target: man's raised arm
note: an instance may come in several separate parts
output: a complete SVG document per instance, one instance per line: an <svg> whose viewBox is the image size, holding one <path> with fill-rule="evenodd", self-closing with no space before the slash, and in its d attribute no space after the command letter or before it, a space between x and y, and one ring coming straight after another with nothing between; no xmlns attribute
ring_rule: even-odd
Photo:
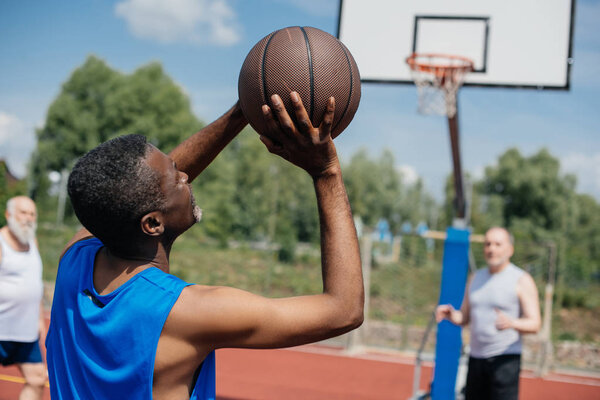
<svg viewBox="0 0 600 400"><path fill-rule="evenodd" d="M320 215L323 292L318 294L294 297L271 299L233 288L222 287L190 286L183 290L170 315L165 328L166 335L172 335L187 343L194 343L205 352L216 348L227 347L270 348L293 346L317 341L341 334L359 326L363 320L364 292L358 241L336 151L330 134L335 105L331 98L323 122L319 128L313 127L297 94L292 92L291 96L295 109L296 125L287 113L278 95L272 99L273 109L264 106L263 111L269 126L268 137L277 139L279 144L264 136L260 136L269 150L308 172L313 180Z"/></svg>
<svg viewBox="0 0 600 400"><path fill-rule="evenodd" d="M188 175L188 183L194 180L214 159L235 136L246 126L247 122L242 112L238 101L234 106L219 118L178 145L169 155L176 163L178 169Z"/></svg>

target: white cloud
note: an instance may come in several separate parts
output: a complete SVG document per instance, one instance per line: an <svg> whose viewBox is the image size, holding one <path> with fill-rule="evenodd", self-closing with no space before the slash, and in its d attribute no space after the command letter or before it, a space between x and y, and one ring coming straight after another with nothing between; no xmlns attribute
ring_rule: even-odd
<svg viewBox="0 0 600 400"><path fill-rule="evenodd" d="M576 175L577 179L577 192L590 194L600 201L600 153L589 155L576 153L572 153L560 159L561 165L566 173L570 173Z"/></svg>
<svg viewBox="0 0 600 400"><path fill-rule="evenodd" d="M141 38L155 40L162 43L184 42L198 44L208 44L226 46L236 44L240 39L240 27L235 13L225 0L125 0L115 5L115 14L125 19L131 32L136 36Z"/></svg>
<svg viewBox="0 0 600 400"><path fill-rule="evenodd" d="M413 166L407 165L400 165L398 168L402 176L403 182L404 184L411 185L415 184L418 180L419 176L416 170Z"/></svg>
<svg viewBox="0 0 600 400"><path fill-rule="evenodd" d="M12 173L20 177L25 176L27 162L35 146L36 141L34 133L33 127L28 127L16 116L0 111L0 159L6 160Z"/></svg>

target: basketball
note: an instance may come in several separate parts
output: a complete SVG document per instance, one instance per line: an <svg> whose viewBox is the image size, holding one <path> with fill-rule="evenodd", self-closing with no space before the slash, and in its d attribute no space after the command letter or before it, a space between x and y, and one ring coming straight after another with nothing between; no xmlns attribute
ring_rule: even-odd
<svg viewBox="0 0 600 400"><path fill-rule="evenodd" d="M291 90L298 93L314 127L318 127L322 120L329 97L334 96L336 105L331 134L333 138L339 135L349 124L357 111L361 95L360 75L356 64L350 52L336 37L316 28L295 26L278 30L261 39L250 51L241 68L238 83L238 93L242 111L252 127L259 133L265 132L264 118L261 108L263 104L271 105L271 96L276 93L281 97L289 115L295 119L290 96Z"/></svg>

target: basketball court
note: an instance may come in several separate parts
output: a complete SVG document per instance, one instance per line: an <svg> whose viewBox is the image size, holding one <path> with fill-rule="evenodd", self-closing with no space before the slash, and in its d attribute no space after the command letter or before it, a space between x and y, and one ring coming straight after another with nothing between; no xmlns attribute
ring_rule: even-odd
<svg viewBox="0 0 600 400"><path fill-rule="evenodd" d="M308 345L292 349L268 350L227 349L217 351L217 399L228 400L272 399L305 400L339 400L356 399L407 400L412 394L412 384L414 365L414 357L396 352L372 351L350 357L340 348L319 345ZM563 399L594 400L600 398L600 377L551 373L543 378L536 377L526 369L521 375L521 400L556 400ZM0 367L0 400L17 400L22 381L15 367ZM432 364L425 363L421 376L421 388L425 389L432 376ZM43 399L50 399L48 388Z"/></svg>
<svg viewBox="0 0 600 400"><path fill-rule="evenodd" d="M553 0L544 2L532 0L510 0L502 1L462 0L450 2L441 0L410 0L401 2L390 0L340 0L338 37L352 53L360 69L362 82L385 84L415 84L418 97L418 108L421 113L447 115L455 189L455 219L451 233L457 237L468 230L468 215L462 181L458 118L460 114L458 100L461 87L475 87L546 90L569 90L572 55L574 0ZM281 350L261 350L227 349L217 351L217 399L409 399L413 394L413 378L415 374L415 356L398 352L373 349L357 354L349 355L341 348L316 344ZM600 376L549 372L543 377L537 377L531 371L522 370L520 380L520 399L600 399ZM467 244L456 251L452 268L459 268L465 276L460 281L442 281L440 304L446 289L452 286L452 298L442 300L460 307L468 266L468 235L459 240ZM16 367L0 368L0 400L17 399L22 382ZM420 389L428 392L430 383L437 374L432 363L420 364ZM451 347L460 348L460 343L445 340L458 334L438 328L438 350ZM436 381L456 379L457 358L448 361L450 373ZM44 399L50 399L47 388Z"/></svg>

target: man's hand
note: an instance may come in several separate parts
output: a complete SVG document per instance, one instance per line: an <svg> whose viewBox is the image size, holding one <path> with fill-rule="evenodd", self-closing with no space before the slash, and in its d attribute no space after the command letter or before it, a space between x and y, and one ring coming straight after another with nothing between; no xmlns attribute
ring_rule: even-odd
<svg viewBox="0 0 600 400"><path fill-rule="evenodd" d="M436 309L435 314L436 322L438 323L445 319L449 320L452 324L461 325L463 321L463 315L461 311L457 310L450 304L445 304L443 305L439 305Z"/></svg>
<svg viewBox="0 0 600 400"><path fill-rule="evenodd" d="M438 323L445 319L451 320L452 311L456 311L455 310L452 305L448 304L444 304L446 305L439 305L436 309L435 314L436 322Z"/></svg>
<svg viewBox="0 0 600 400"><path fill-rule="evenodd" d="M261 139L269 151L280 156L295 165L307 171L313 178L333 172L339 172L339 163L334 145L331 136L331 131L335 108L335 101L333 97L329 98L326 111L321 124L318 128L313 127L311 122L299 96L296 92L291 92L290 96L293 105L297 123L295 124L287 112L280 97L274 94L271 99L273 106L272 110L265 104L262 108L267 127L267 132L261 132Z"/></svg>
<svg viewBox="0 0 600 400"><path fill-rule="evenodd" d="M494 309L497 315L496 321L495 323L496 329L501 330L510 329L514 328L513 319L509 317L506 313L497 308Z"/></svg>

